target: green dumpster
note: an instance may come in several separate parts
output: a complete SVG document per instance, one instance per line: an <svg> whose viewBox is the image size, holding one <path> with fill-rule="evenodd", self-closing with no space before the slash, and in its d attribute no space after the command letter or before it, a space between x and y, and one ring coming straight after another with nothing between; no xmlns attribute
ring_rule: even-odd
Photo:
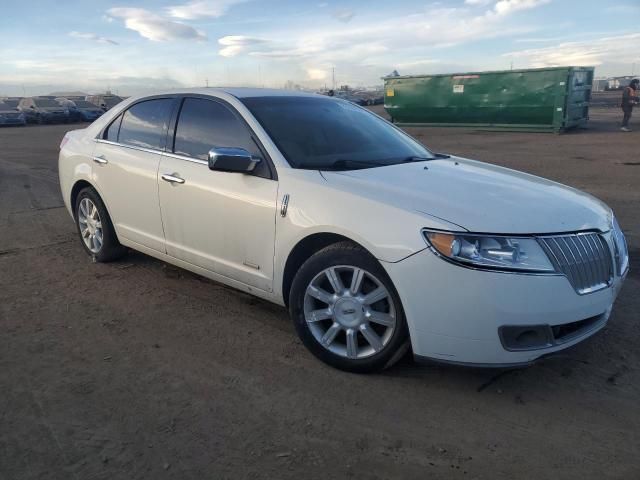
<svg viewBox="0 0 640 480"><path fill-rule="evenodd" d="M385 77L384 107L394 123L406 126L452 126L558 132L583 125L587 122L590 97L594 71L594 67L555 67L548 68L432 75Z"/></svg>

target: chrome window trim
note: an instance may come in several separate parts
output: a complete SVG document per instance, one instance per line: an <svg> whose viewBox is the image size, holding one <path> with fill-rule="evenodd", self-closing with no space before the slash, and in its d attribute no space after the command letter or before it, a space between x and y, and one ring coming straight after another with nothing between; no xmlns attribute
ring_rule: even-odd
<svg viewBox="0 0 640 480"><path fill-rule="evenodd" d="M110 141L98 138L95 138L96 143L101 143L121 147L149 153L153 153L160 154L167 153L163 150L160 150L141 147L115 142Z"/></svg>
<svg viewBox="0 0 640 480"><path fill-rule="evenodd" d="M186 161L207 166L208 166L208 161L203 160L191 157L181 155L170 152L164 151L161 155L168 157Z"/></svg>
<svg viewBox="0 0 640 480"><path fill-rule="evenodd" d="M160 155L194 163L203 165L208 166L208 161L203 160L177 154L163 150L158 150L124 144L110 141L98 138L94 138L96 143L101 143L130 149L150 153L160 154Z"/></svg>

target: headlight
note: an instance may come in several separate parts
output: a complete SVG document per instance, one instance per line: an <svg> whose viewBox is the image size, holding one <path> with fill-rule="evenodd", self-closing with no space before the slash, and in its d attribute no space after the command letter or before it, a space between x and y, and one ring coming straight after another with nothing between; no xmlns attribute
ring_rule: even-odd
<svg viewBox="0 0 640 480"><path fill-rule="evenodd" d="M535 238L497 236L443 232L423 230L423 234L427 242L438 254L454 262L467 266L506 271L514 271L536 273L552 273L556 271L545 253Z"/></svg>

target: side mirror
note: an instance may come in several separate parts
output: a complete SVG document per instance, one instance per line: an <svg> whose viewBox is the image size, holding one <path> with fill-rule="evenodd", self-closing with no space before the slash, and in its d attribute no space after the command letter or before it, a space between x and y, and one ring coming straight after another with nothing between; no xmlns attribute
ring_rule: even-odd
<svg viewBox="0 0 640 480"><path fill-rule="evenodd" d="M30 105L29 109L30 108L31 109L35 109L35 106L34 105Z"/></svg>
<svg viewBox="0 0 640 480"><path fill-rule="evenodd" d="M210 170L224 171L229 172L247 173L252 172L261 160L252 156L248 151L242 148L217 147L210 150L208 154L208 165Z"/></svg>

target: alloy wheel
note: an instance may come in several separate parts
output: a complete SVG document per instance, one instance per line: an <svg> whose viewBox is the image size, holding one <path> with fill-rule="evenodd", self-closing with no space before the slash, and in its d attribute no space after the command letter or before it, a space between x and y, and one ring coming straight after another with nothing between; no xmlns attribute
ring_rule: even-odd
<svg viewBox="0 0 640 480"><path fill-rule="evenodd" d="M80 201L78 211L78 220L81 236L87 248L94 254L98 253L102 247L103 241L103 233L102 224L98 210L96 206L90 199L85 197Z"/></svg>
<svg viewBox="0 0 640 480"><path fill-rule="evenodd" d="M345 265L326 268L315 276L309 284L305 292L304 303L304 318L314 338L325 348L335 354L348 359L359 359L369 357L383 350L390 340L396 327L396 308L391 294L381 281L369 272L359 267Z"/></svg>

